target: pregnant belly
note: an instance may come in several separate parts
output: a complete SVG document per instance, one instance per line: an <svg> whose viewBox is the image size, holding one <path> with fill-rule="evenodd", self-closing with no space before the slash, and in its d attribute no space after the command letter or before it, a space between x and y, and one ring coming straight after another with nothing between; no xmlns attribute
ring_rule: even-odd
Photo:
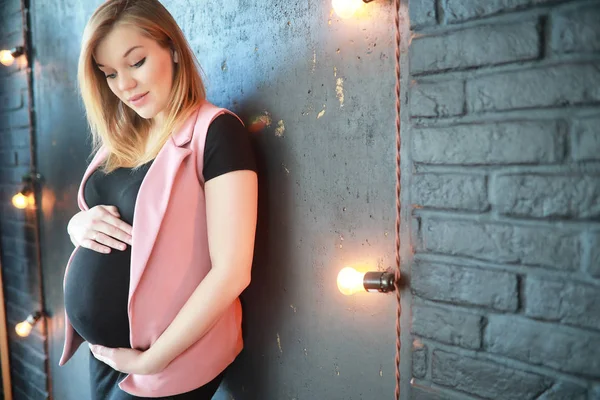
<svg viewBox="0 0 600 400"><path fill-rule="evenodd" d="M130 247L125 251L111 249L111 253L107 254L100 253L81 247L76 252L70 264L65 283L65 309L73 327L87 342L94 344L98 344L109 347L130 347L127 307L129 284L130 259L131 255Z"/></svg>

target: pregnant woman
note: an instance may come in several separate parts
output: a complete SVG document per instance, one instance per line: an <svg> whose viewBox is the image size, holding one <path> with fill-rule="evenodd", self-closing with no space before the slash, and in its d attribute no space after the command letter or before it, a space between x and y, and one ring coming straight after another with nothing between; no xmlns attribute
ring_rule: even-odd
<svg viewBox="0 0 600 400"><path fill-rule="evenodd" d="M237 115L208 103L195 57L181 31L168 11L156 0L107 0L95 11L85 28L79 62L78 81L93 139L95 154L82 179L77 198L80 210L69 222L67 231L75 247L67 265L64 284L65 306L65 346L59 365L64 365L83 342L89 342L92 400L165 399L211 399L220 383L226 368L242 350L240 294L250 282L257 209L257 182L256 165L247 133Z"/></svg>

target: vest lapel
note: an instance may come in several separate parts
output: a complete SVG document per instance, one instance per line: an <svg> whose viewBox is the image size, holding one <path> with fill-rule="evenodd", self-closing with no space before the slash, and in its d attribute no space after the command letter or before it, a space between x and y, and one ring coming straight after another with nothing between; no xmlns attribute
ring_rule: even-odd
<svg viewBox="0 0 600 400"><path fill-rule="evenodd" d="M198 113L194 112L186 121L179 130L170 137L160 151L144 177L137 196L135 205L133 222L131 265L128 308L131 319L132 300L143 274L155 242L168 205L172 189L182 162L193 153L191 149L182 147L190 141Z"/></svg>
<svg viewBox="0 0 600 400"><path fill-rule="evenodd" d="M189 149L177 146L169 139L150 167L139 189L134 212L132 239L131 268L129 294L129 308L131 308L131 299L138 285L152 250L168 204L172 188L176 179L176 175L182 162L193 152Z"/></svg>

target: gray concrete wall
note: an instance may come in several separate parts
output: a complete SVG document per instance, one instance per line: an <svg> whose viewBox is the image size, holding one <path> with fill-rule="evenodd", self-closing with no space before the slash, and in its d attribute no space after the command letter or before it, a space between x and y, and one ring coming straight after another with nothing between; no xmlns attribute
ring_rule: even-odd
<svg viewBox="0 0 600 400"><path fill-rule="evenodd" d="M246 319L246 349L232 369L218 397L222 399L380 399L392 395L394 386L395 296L380 295L345 297L336 289L336 273L347 264L366 263L374 269L393 266L394 183L393 62L390 4L371 4L361 19L344 21L331 14L330 3L314 0L298 2L244 1L164 1L181 26L206 72L209 100L238 112L249 125L256 117L267 116L271 125L253 135L260 161L260 221L252 284L244 296ZM43 261L48 308L52 314L50 321L50 360L54 398L64 400L88 398L87 349L80 350L72 361L60 369L57 364L63 340L63 310L62 277L71 246L65 231L67 221L76 211L75 193L89 155L88 133L74 83L81 31L99 1L60 0L34 3L33 14L39 161L46 178L43 229Z"/></svg>

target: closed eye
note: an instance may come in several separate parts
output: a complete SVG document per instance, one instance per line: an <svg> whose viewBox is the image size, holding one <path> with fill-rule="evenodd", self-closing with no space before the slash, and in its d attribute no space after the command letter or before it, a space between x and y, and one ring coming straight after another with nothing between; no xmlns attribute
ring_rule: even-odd
<svg viewBox="0 0 600 400"><path fill-rule="evenodd" d="M141 67L144 63L146 59L145 57L138 62L133 65L133 66L137 68Z"/></svg>
<svg viewBox="0 0 600 400"><path fill-rule="evenodd" d="M138 62L132 65L132 67L138 68L142 66L145 62L146 58L145 57ZM114 79L116 76L117 75L113 73L113 74L106 75L106 78L109 79Z"/></svg>

